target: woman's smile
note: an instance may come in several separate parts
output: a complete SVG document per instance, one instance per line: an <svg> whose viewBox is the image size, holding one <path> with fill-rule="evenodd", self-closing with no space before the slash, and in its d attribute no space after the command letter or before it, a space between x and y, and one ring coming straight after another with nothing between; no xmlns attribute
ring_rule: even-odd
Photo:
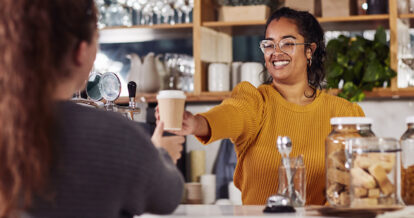
<svg viewBox="0 0 414 218"><path fill-rule="evenodd" d="M280 70L282 69L288 65L289 65L291 61L288 59L273 59L275 60L271 60L272 65L275 70Z"/></svg>

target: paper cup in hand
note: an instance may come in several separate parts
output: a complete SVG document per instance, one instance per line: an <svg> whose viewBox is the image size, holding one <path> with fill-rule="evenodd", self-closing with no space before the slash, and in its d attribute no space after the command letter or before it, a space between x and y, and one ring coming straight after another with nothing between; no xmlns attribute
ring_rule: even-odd
<svg viewBox="0 0 414 218"><path fill-rule="evenodd" d="M160 120L164 122L164 130L181 130L186 96L183 91L175 90L164 90L159 92L157 96L159 114L160 116Z"/></svg>

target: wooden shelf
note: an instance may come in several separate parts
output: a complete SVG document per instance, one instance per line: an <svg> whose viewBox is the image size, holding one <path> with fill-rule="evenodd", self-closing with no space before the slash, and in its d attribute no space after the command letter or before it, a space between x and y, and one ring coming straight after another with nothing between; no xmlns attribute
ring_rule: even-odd
<svg viewBox="0 0 414 218"><path fill-rule="evenodd" d="M194 24L190 23L180 23L178 24L173 24L175 25L167 24L161 24L147 25L143 25L125 26L114 26L106 27L99 30L101 31L118 29L175 29L188 28L192 28Z"/></svg>
<svg viewBox="0 0 414 218"><path fill-rule="evenodd" d="M369 92L364 92L367 100L372 99L391 99L410 98L414 98L414 87L411 87L407 88L401 88L394 90L390 88L374 88L373 91ZM328 92L328 93L333 95L337 95L339 93L339 89L331 89L326 91Z"/></svg>
<svg viewBox="0 0 414 218"><path fill-rule="evenodd" d="M414 98L414 87L407 88L401 88L394 90L390 88L375 88L370 92L364 92L366 96L365 100L380 99L395 99L410 98ZM186 102L192 102L190 103L201 102L220 102L227 98L231 97L231 92L203 92L199 95L191 93L186 93L187 97ZM145 93L143 94L139 94L135 100L150 103L156 103L156 93ZM118 104L128 104L128 97L121 97L115 102ZM325 91L330 94L335 95L339 93L339 89L330 89Z"/></svg>
<svg viewBox="0 0 414 218"><path fill-rule="evenodd" d="M381 14L379 15L360 15L341 17L321 17L317 18L320 23L341 22L350 22L367 21L386 20L390 19L388 14Z"/></svg>
<svg viewBox="0 0 414 218"><path fill-rule="evenodd" d="M173 25L168 24L150 25L129 26L131 27L121 26L107 27L99 30L99 43L122 43L137 42L150 41L156 39L160 40L162 39L186 37L191 37L194 28L192 23L186 23Z"/></svg>
<svg viewBox="0 0 414 218"><path fill-rule="evenodd" d="M410 19L414 18L414 14L402 14L398 16L400 17L398 18L412 18Z"/></svg>
<svg viewBox="0 0 414 218"><path fill-rule="evenodd" d="M192 93L186 93L187 98L185 102L218 102L230 97L231 93L232 92L203 92L199 95L196 95ZM136 101L140 101L150 103L154 103L157 101L156 98L157 93L145 93L141 94L137 94ZM121 97L114 103L121 104L128 104L130 98L126 97Z"/></svg>
<svg viewBox="0 0 414 218"><path fill-rule="evenodd" d="M386 14L381 14L379 15L360 15L341 17L321 17L317 18L320 23L325 23L346 22L370 21L383 20L388 20L390 15ZM243 26L255 26L264 25L266 24L266 20L256 20L254 21L238 21L232 22L214 21L204 22L203 21L202 26L207 27L222 27ZM414 14L410 14L406 15L402 15L405 16L412 16L414 19Z"/></svg>
<svg viewBox="0 0 414 218"><path fill-rule="evenodd" d="M207 27L223 27L240 26L253 26L264 25L266 24L266 20L259 20L255 21L244 21L230 22L216 21L204 22L203 21L202 26Z"/></svg>

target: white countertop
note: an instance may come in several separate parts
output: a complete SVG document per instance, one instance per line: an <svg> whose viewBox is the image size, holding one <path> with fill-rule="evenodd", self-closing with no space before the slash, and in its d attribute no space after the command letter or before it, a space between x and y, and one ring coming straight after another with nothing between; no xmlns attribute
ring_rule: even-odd
<svg viewBox="0 0 414 218"><path fill-rule="evenodd" d="M322 217L326 218L328 216L319 216L316 211L305 211L305 208L295 208L297 213L263 213L264 206L244 206L222 205L179 205L179 207L175 210L173 214L167 215L162 215L144 214L140 216L136 216L136 218L150 218L173 217L177 218L180 217L209 217L213 218L234 217L250 218L263 217L295 217L299 218L304 217L310 217L315 218Z"/></svg>

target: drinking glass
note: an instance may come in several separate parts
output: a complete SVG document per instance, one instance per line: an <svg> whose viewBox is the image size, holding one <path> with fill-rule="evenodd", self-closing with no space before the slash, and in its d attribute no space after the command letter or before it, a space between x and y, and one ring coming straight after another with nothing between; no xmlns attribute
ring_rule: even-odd
<svg viewBox="0 0 414 218"><path fill-rule="evenodd" d="M174 16L174 11L170 4L164 4L164 5L161 10L161 14L163 15L163 23L168 23L172 25L176 24L175 23Z"/></svg>
<svg viewBox="0 0 414 218"><path fill-rule="evenodd" d="M161 21L162 9L164 5L165 4L161 1L157 1L153 3L153 14L154 12L157 18L157 22L155 23L160 24L161 24Z"/></svg>
<svg viewBox="0 0 414 218"><path fill-rule="evenodd" d="M289 158L292 178L290 181L292 182L294 194L290 195L289 190L289 185L286 172L286 169L283 164L280 164L278 171L279 179L278 194L287 196L295 196L291 199L293 206L298 207L304 207L306 200L306 172L302 155L297 157Z"/></svg>
<svg viewBox="0 0 414 218"><path fill-rule="evenodd" d="M124 2L124 0L114 0L109 6L106 10L105 17L105 21L108 26L131 26L132 24L132 18L130 10L125 4L121 4L120 2Z"/></svg>
<svg viewBox="0 0 414 218"><path fill-rule="evenodd" d="M185 1L183 0L176 0L174 3L174 7L177 13L177 23L182 23L183 13L182 8L185 4Z"/></svg>

